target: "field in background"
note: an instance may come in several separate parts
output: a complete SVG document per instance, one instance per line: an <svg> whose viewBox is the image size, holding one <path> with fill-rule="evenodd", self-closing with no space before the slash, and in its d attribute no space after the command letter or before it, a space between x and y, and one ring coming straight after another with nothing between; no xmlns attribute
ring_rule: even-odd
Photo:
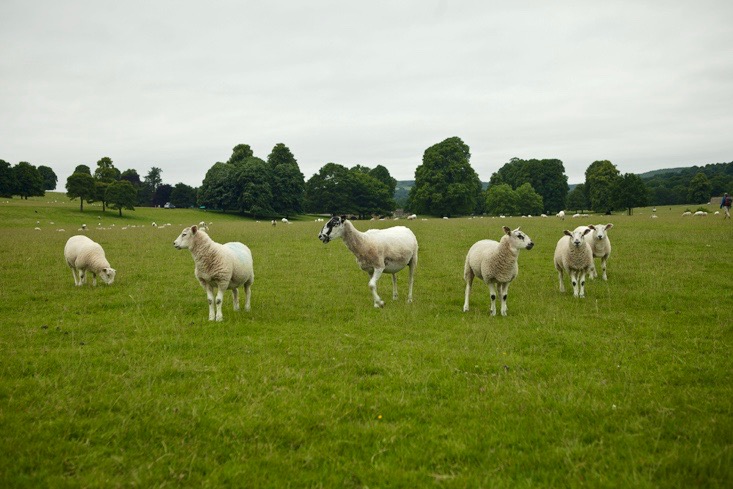
<svg viewBox="0 0 733 489"><path fill-rule="evenodd" d="M529 487L730 487L733 483L733 300L731 251L733 225L717 216L680 217L687 206L657 208L659 219L650 219L650 209L637 209L634 216L596 216L586 219L497 218L355 223L358 230L402 224L412 228L421 244L413 304L406 304L406 271L398 275L401 298L392 302L390 276L381 278L379 290L388 305L374 311L365 274L340 240L324 245L316 238L322 224L309 219L278 226L200 210L140 209L118 213L87 205L83 214L60 193L41 198L0 202L0 487L121 486ZM192 255L171 245L183 227L203 220L212 221L210 236L220 242L239 240L251 247L256 265L251 312L233 313L230 292L225 297L223 323L209 322L205 292L194 279ZM482 238L500 239L502 226L521 227L537 245L519 256L520 275L509 288L509 317L490 317L487 286L475 283L470 312L463 314L463 261L470 244ZM613 221L609 282L589 281L584 301L559 292L551 257L564 228ZM85 222L88 236L102 244L118 277L113 285L77 288L63 259L63 244Z"/></svg>

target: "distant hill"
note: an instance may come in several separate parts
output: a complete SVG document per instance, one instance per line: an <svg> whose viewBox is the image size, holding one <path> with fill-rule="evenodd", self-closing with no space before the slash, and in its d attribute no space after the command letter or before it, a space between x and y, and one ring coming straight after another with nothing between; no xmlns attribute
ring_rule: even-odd
<svg viewBox="0 0 733 489"><path fill-rule="evenodd" d="M673 168L654 170L643 173L637 174L641 179L647 179L657 175L669 173L678 173L685 170L687 170L691 167L679 167L677 168Z"/></svg>

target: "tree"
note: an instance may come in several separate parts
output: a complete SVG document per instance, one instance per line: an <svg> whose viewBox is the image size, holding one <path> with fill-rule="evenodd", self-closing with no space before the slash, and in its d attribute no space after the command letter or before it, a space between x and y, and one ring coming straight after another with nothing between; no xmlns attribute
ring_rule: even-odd
<svg viewBox="0 0 733 489"><path fill-rule="evenodd" d="M122 209L133 210L137 200L137 192L133 185L128 180L119 180L111 183L107 188L105 198L111 208L119 211L119 215L122 216Z"/></svg>
<svg viewBox="0 0 733 489"><path fill-rule="evenodd" d="M502 184L490 185L486 193L486 213L494 215L512 215L518 213L518 197L516 193L509 184L503 183Z"/></svg>
<svg viewBox="0 0 733 489"><path fill-rule="evenodd" d="M75 169L73 173L83 173L87 174L91 176L91 171L89 167L90 166L85 165L81 164L83 165L78 165Z"/></svg>
<svg viewBox="0 0 733 489"><path fill-rule="evenodd" d="M76 198L80 198L80 211L83 211L83 204L85 200L89 203L94 202L95 192L95 182L91 174L82 172L76 172L67 178L66 187L67 191L66 195L72 200Z"/></svg>
<svg viewBox="0 0 733 489"><path fill-rule="evenodd" d="M584 184L579 184L569 193L567 201L567 209L574 210L581 212L585 210L590 208L586 195L585 186Z"/></svg>
<svg viewBox="0 0 733 489"><path fill-rule="evenodd" d="M613 197L614 207L627 209L629 215L633 215L633 208L646 206L648 201L648 191L643 181L638 175L627 173L615 180L613 191Z"/></svg>
<svg viewBox="0 0 733 489"><path fill-rule="evenodd" d="M272 207L276 214L288 217L292 214L302 213L305 188L305 179L299 168L296 160L289 148L282 143L277 143L268 157L267 163L272 170L271 177Z"/></svg>
<svg viewBox="0 0 733 489"><path fill-rule="evenodd" d="M390 194L394 194L396 190L397 180L391 176L389 170L385 167L381 165L377 165L374 169L369 170L369 175L375 178L387 186Z"/></svg>
<svg viewBox="0 0 733 489"><path fill-rule="evenodd" d="M145 206L152 206L156 189L162 182L161 174L162 170L157 167L152 167L144 178L142 183L138 189L138 204Z"/></svg>
<svg viewBox="0 0 733 489"><path fill-rule="evenodd" d="M517 197L517 210L522 215L538 215L542 213L544 208L543 203L543 197L536 192L530 183L524 183L515 190Z"/></svg>
<svg viewBox="0 0 733 489"><path fill-rule="evenodd" d="M227 163L230 164L236 165L244 163L247 159L253 157L253 152L250 146L246 144L238 144L233 148L231 156Z"/></svg>
<svg viewBox="0 0 733 489"><path fill-rule="evenodd" d="M199 190L198 201L199 205L224 211L238 208L238 195L236 180L236 169L234 165L217 162L208 170Z"/></svg>
<svg viewBox="0 0 733 489"><path fill-rule="evenodd" d="M197 195L196 189L183 183L177 183L173 188L170 197L170 202L175 206L181 208L186 208L195 207Z"/></svg>
<svg viewBox="0 0 733 489"><path fill-rule="evenodd" d="M273 198L272 188L270 183L272 180L272 170L268 163L256 157L251 157L237 164L241 166L237 173L237 186L240 191L238 202L238 207L240 212L252 215L254 217L268 217L273 216L275 212L272 206Z"/></svg>
<svg viewBox="0 0 733 489"><path fill-rule="evenodd" d="M47 166L42 165L38 167L38 170L41 175L43 179L44 184L44 189L50 191L56 189L58 179L55 173L51 168Z"/></svg>
<svg viewBox="0 0 733 489"><path fill-rule="evenodd" d="M423 163L415 170L415 185L411 188L409 200L412 212L443 216L449 216L472 213L475 208L481 193L481 183L477 174L470 165L470 149L459 137L452 137L426 149L423 156Z"/></svg>
<svg viewBox="0 0 733 489"><path fill-rule="evenodd" d="M691 180L688 188L687 201L693 204L700 204L707 203L710 201L712 185L706 175L699 171Z"/></svg>
<svg viewBox="0 0 733 489"><path fill-rule="evenodd" d="M145 177L143 183L151 187L153 191L162 183L162 176L161 178L162 170L157 167L151 167L151 168Z"/></svg>
<svg viewBox="0 0 733 489"><path fill-rule="evenodd" d="M593 162L586 170L585 175L585 189L592 209L597 212L604 212L610 210L614 207L613 196L613 190L615 182L619 177L620 171L609 161L603 160Z"/></svg>
<svg viewBox="0 0 733 489"><path fill-rule="evenodd" d="M350 200L350 195L353 189L353 176L346 167L335 163L327 163L305 183L305 208L306 212L337 214L346 214L354 211L353 206Z"/></svg>
<svg viewBox="0 0 733 489"><path fill-rule="evenodd" d="M27 162L19 162L13 169L16 187L13 192L14 195L18 195L22 198L26 199L30 196L45 196L43 177L36 167Z"/></svg>
<svg viewBox="0 0 733 489"><path fill-rule="evenodd" d="M153 198L153 205L156 206L163 207L166 203L170 202L170 196L172 192L173 188L170 184L159 184L156 189Z"/></svg>
<svg viewBox="0 0 733 489"><path fill-rule="evenodd" d="M365 173L359 170L351 170L351 180L352 190L350 194L350 198L351 202L350 207L362 219L372 215L382 215L391 214L394 210L396 206L393 195L386 184L375 178L369 172Z"/></svg>
<svg viewBox="0 0 733 489"><path fill-rule="evenodd" d="M107 202L106 197L108 188L110 184L120 179L120 173L118 169L114 167L113 161L108 157L102 157L97 163L97 168L94 173L96 194L96 199L102 203L102 212L106 211Z"/></svg>
<svg viewBox="0 0 733 489"><path fill-rule="evenodd" d="M298 164L294 156L288 147L282 143L278 143L273 148L267 159L268 163L273 169L283 164ZM236 150L241 146L250 147L246 145L240 145L234 148ZM251 153L251 149L249 149L249 153ZM251 157L252 153L248 156ZM245 155L246 151L244 151Z"/></svg>
<svg viewBox="0 0 733 489"><path fill-rule="evenodd" d="M17 184L14 171L10 163L0 159L0 197L10 198L13 194L14 190L17 186Z"/></svg>
<svg viewBox="0 0 733 489"><path fill-rule="evenodd" d="M489 185L496 185L502 183L506 183L517 189L527 182L533 187L534 191L542 197L544 205L544 210L554 213L564 208L568 192L567 178L562 161L557 159L525 160L518 158L513 158L492 175Z"/></svg>
<svg viewBox="0 0 733 489"><path fill-rule="evenodd" d="M138 173L135 169L129 169L122 172L120 176L120 180L125 180L130 182L136 189L140 187L142 183L141 179Z"/></svg>

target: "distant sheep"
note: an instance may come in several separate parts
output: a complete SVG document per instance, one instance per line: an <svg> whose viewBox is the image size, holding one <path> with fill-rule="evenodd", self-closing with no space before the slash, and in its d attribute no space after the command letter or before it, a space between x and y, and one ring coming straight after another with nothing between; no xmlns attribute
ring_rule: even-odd
<svg viewBox="0 0 733 489"><path fill-rule="evenodd" d="M690 216L692 215L691 211L685 211L682 215L683 217Z"/></svg>
<svg viewBox="0 0 733 489"><path fill-rule="evenodd" d="M414 234L409 228L402 226L397 226L385 229L371 229L364 232L359 232L345 216L335 216L324 225L319 235L319 239L325 244L336 238L342 238L348 249L355 255L359 267L370 275L369 288L372 294L375 308L380 308L384 306L384 302L377 293L377 282L384 272L392 274L393 292L393 300L398 298L396 273L408 266L409 270L408 303L412 303L414 274L418 257L418 243Z"/></svg>
<svg viewBox="0 0 733 489"><path fill-rule="evenodd" d="M103 247L86 236L82 235L75 235L68 239L64 249L64 256L67 264L71 269L74 280L76 286L81 286L86 283L86 272L92 273L93 279L92 285L96 287L96 278L98 274L104 283L111 285L116 277L116 270L112 268L106 258Z"/></svg>
<svg viewBox="0 0 733 489"><path fill-rule="evenodd" d="M593 264L593 253L590 246L585 240L585 236L592 231L593 226L589 226L583 231L577 230L571 233L568 229L564 231L564 236L558 241L555 252L554 259L555 268L558 272L559 286L561 292L565 292L565 288L562 274L567 273L570 277L573 287L573 296L583 298L585 295L585 277Z"/></svg>
<svg viewBox="0 0 733 489"><path fill-rule="evenodd" d="M562 210L555 215L558 217L562 220L566 219L565 218L565 212Z"/></svg>
<svg viewBox="0 0 733 489"><path fill-rule="evenodd" d="M703 217L707 217L707 215L708 213L704 211L696 211L694 214L694 216Z"/></svg>
<svg viewBox="0 0 733 489"><path fill-rule="evenodd" d="M251 288L254 278L253 261L250 249L240 242L232 242L221 244L212 240L205 231L201 231L194 225L183 230L173 244L176 249L189 249L193 257L195 265L195 276L206 291L209 305L209 320L223 321L222 306L224 290L232 290L234 312L240 310L239 303L238 287L243 286L245 293L245 310L250 311ZM213 289L217 288L216 299Z"/></svg>
<svg viewBox="0 0 733 489"><path fill-rule="evenodd" d="M198 225L198 228L199 230L208 232L209 231L209 227L206 223L205 221L201 221Z"/></svg>
<svg viewBox="0 0 733 489"><path fill-rule="evenodd" d="M283 223L284 223L288 224L289 222L290 221L286 218L282 218L281 221Z"/></svg>
<svg viewBox="0 0 733 489"><path fill-rule="evenodd" d="M519 227L513 231L508 227L504 225L503 230L505 234L499 242L487 239L476 242L469 250L464 265L464 279L466 283L465 296L463 311L467 312L469 308L469 299L474 277L478 277L488 284L491 300L491 315L496 316L496 287L501 298L501 316L507 316L507 298L509 285L518 274L518 266L517 262L519 251L523 249L531 250L534 245L529 236L522 232Z"/></svg>
<svg viewBox="0 0 733 489"><path fill-rule="evenodd" d="M608 236L608 232L613 226L612 222L607 224L600 224L593 226L591 233L586 236L586 241L590 244L593 254L593 258L601 258L602 276L602 280L607 280L607 262L610 256L612 249L610 239ZM598 276L594 262L589 272L592 279ZM579 226L573 231L580 231L584 232L588 226Z"/></svg>
<svg viewBox="0 0 733 489"><path fill-rule="evenodd" d="M416 214L412 214L407 217L408 220L413 220L417 219L417 215Z"/></svg>

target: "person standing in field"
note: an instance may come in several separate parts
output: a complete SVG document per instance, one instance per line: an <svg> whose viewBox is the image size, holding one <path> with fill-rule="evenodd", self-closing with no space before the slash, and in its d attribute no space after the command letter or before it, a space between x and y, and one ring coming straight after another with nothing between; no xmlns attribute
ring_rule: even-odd
<svg viewBox="0 0 733 489"><path fill-rule="evenodd" d="M731 208L732 200L731 196L727 193L726 192L721 200L721 204L720 207L724 209L725 212L724 219L730 219L731 217L730 212Z"/></svg>

